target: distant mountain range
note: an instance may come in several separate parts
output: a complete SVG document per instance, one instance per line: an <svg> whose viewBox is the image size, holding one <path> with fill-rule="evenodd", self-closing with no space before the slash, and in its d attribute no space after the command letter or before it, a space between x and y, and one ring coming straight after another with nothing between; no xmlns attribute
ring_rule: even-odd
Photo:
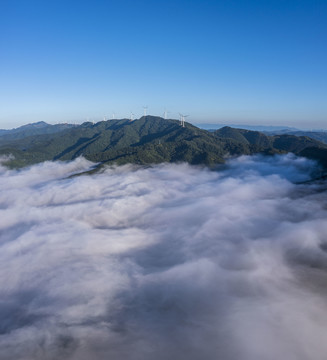
<svg viewBox="0 0 327 360"><path fill-rule="evenodd" d="M20 167L48 160L71 160L77 157L82 156L92 161L104 164L123 164L127 163L142 164L152 164L164 162L176 162L183 161L193 164L200 164L211 165L224 163L226 156L247 155L256 153L273 154L292 152L295 154L305 156L319 160L327 168L327 144L307 136L301 136L286 134L278 134L270 136L261 132L228 127L224 127L212 132L199 128L186 122L184 127L180 126L179 121L171 119L167 120L160 117L144 116L137 120L131 121L127 119L102 121L95 124L87 122L77 126L68 124L50 125L43 122L25 125L21 128L0 132L0 154L12 154L15 158L8 162L8 166L15 167Z"/></svg>
<svg viewBox="0 0 327 360"><path fill-rule="evenodd" d="M284 129L284 130L264 131L263 132L268 135L285 135L304 136L309 137L327 144L327 131L315 131L295 130L288 130Z"/></svg>
<svg viewBox="0 0 327 360"><path fill-rule="evenodd" d="M277 131L298 131L299 129L293 127L283 126L278 126L256 125L234 124L224 124L214 123L216 124L208 123L199 123L194 125L202 129L213 131L227 126L234 128L239 128L248 130L264 132Z"/></svg>
<svg viewBox="0 0 327 360"><path fill-rule="evenodd" d="M10 140L21 139L28 136L46 134L50 134L59 132L76 126L72 124L62 124L50 125L45 122L41 121L35 123L29 124L13 129L8 130L0 129L0 138L5 136L6 140Z"/></svg>

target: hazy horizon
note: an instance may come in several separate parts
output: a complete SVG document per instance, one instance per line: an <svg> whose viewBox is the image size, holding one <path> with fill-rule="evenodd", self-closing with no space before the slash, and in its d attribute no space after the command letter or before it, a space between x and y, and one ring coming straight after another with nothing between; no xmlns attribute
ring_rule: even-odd
<svg viewBox="0 0 327 360"><path fill-rule="evenodd" d="M327 127L325 126L320 127L309 124L306 127L304 123L297 126L293 124L274 123L250 122L252 121L247 122L227 121L225 120L213 122L207 121L209 122L202 121L190 120L186 121L192 124L201 128L210 129L211 124L213 129L217 126L221 126L242 127L242 126L249 127L259 127L286 128L294 128L300 130L307 131L311 130L316 131L322 130L325 131ZM127 117L113 119L109 118L104 118L100 119L94 118L89 118L83 119L79 121L71 121L57 122L53 121L51 122L42 120L24 123L22 121L13 127L4 127L0 128L0 130L12 130L26 125L39 123L40 122L44 122L50 125L66 124L79 125L83 123L88 121L96 123L106 120L121 120L130 118L126 116ZM179 120L178 116L174 117L169 117L168 120ZM163 117L163 115L154 115L150 114L148 115ZM140 119L143 115L139 117ZM138 118L133 119L137 120Z"/></svg>

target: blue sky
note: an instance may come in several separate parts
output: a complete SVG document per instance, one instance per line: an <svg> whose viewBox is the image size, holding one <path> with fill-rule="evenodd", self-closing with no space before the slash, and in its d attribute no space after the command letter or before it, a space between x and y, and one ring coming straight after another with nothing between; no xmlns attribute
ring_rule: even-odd
<svg viewBox="0 0 327 360"><path fill-rule="evenodd" d="M95 1L55 0L1 0L0 8L0 127L9 128L36 121L59 122L84 122L87 118L96 121L115 112L118 118L128 117L131 111L138 117L143 113L142 106L148 105L150 114L161 115L166 107L176 119L179 112L190 114L189 121L196 122L284 125L327 128L327 1L247 0L210 1L132 0Z"/></svg>

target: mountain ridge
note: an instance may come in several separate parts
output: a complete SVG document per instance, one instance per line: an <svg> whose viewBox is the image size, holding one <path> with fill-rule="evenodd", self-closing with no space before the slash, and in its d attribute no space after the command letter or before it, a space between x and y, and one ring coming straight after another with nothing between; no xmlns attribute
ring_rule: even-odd
<svg viewBox="0 0 327 360"><path fill-rule="evenodd" d="M53 133L36 134L18 138L11 138L7 136L0 136L0 154L13 154L16 159L9 161L8 166L15 167L20 167L47 160L71 160L83 155L88 160L105 164L123 164L127 163L144 164L152 164L164 162L174 162L185 161L191 164L197 164L212 165L224 163L226 155L249 155L257 153L272 154L291 152L300 155L306 148L321 149L317 151L306 151L306 156L317 158L321 157L327 149L327 145L307 137L298 137L290 135L281 135L269 136L257 131L224 127L213 132L201 129L189 123L185 123L185 127L181 126L178 120L164 118L149 115L133 121L127 119L102 121L94 124L86 122L78 126L69 127Z"/></svg>
<svg viewBox="0 0 327 360"><path fill-rule="evenodd" d="M43 121L38 121L40 122L31 123L21 126L17 128L9 129L0 129L0 141L5 137L7 141L20 139L24 138L28 136L48 134L56 133L76 126L72 124L58 124L52 125L47 123Z"/></svg>

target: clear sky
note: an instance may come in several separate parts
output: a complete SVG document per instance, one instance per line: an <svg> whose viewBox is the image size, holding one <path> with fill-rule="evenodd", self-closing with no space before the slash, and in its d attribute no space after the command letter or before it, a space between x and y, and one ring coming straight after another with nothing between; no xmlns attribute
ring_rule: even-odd
<svg viewBox="0 0 327 360"><path fill-rule="evenodd" d="M57 122L84 122L87 118L96 121L115 112L117 118L128 117L131 111L138 117L143 114L142 106L148 105L150 114L162 115L166 107L171 113L170 117L178 118L178 112L190 114L189 121L198 122L304 126L327 128L327 0L275 0L174 0L0 0L0 127L9 128L36 121Z"/></svg>

